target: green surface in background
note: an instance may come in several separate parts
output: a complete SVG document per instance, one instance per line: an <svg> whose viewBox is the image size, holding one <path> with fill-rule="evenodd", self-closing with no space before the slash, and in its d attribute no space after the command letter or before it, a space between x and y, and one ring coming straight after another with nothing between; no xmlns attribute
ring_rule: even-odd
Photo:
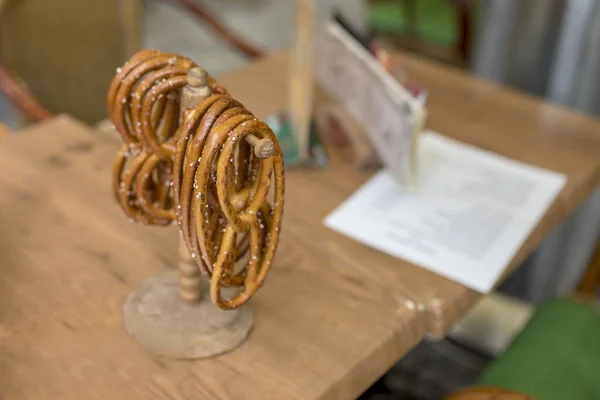
<svg viewBox="0 0 600 400"><path fill-rule="evenodd" d="M600 399L600 312L591 306L566 298L556 300L540 308L532 319L503 356L493 362L480 379L477 384L497 386L533 396L539 400L577 400Z"/></svg>
<svg viewBox="0 0 600 400"><path fill-rule="evenodd" d="M269 116L266 121L276 135L283 154L285 167L290 168L297 166L323 167L327 166L327 159L326 154L319 137L315 123L311 123L311 132L309 140L310 152L310 160L304 161L299 160L299 151L293 133L292 125L290 124L288 116L284 111L276 114Z"/></svg>
<svg viewBox="0 0 600 400"><path fill-rule="evenodd" d="M452 45L457 42L458 24L455 9L448 0L413 0L415 4L415 16L416 14L415 26L410 26L411 22L409 21L407 13L408 7L404 1L394 0L373 2L369 9L368 22L372 30L379 33L402 34L412 31L425 39L433 41L443 45Z"/></svg>

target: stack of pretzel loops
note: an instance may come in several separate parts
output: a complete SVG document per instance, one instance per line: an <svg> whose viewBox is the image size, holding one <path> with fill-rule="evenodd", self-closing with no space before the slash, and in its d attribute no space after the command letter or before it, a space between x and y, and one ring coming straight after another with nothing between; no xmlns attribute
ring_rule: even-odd
<svg viewBox="0 0 600 400"><path fill-rule="evenodd" d="M116 157L113 168L113 192L116 199L131 222L139 222L155 225L166 225L175 221L175 216L171 185L174 135L179 124L179 114L180 90L186 83L186 74L197 65L189 59L175 54L167 54L152 50L142 50L131 58L122 68L118 68L108 92L108 110L111 121L123 139L123 143ZM212 78L209 85L217 92L225 92Z"/></svg>
<svg viewBox="0 0 600 400"><path fill-rule="evenodd" d="M282 152L271 129L230 96L214 79L208 77L209 96L199 104L180 113L181 90L188 82L188 73L197 66L185 57L145 49L132 57L117 73L110 86L108 97L108 107L111 121L124 140L113 165L113 193L118 203L132 222L161 225L177 222L186 246L201 272L210 279L210 293L213 303L223 309L237 308L249 300L263 283L272 264L278 242L283 210L284 177ZM222 287L237 287L236 296L227 299L222 296ZM273 185L272 204L267 198ZM257 142L266 142L269 146L256 146Z"/></svg>
<svg viewBox="0 0 600 400"><path fill-rule="evenodd" d="M272 263L279 237L283 207L284 180L282 155L275 136L269 126L256 118L238 102L223 94L217 94L208 98L198 106L185 112L183 122L178 133L174 164L174 195L182 235L189 250L205 275L211 276L211 300L224 310L238 307L249 299L263 283ZM272 157L259 158L245 138L250 133L261 139L270 139L275 146ZM224 299L220 293L223 286L243 287L242 291L232 299ZM274 180L274 201L272 206L266 199Z"/></svg>

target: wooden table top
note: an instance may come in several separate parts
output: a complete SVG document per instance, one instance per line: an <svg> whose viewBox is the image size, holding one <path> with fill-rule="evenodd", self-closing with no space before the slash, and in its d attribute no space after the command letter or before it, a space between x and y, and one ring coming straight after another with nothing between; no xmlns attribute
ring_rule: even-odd
<svg viewBox="0 0 600 400"><path fill-rule="evenodd" d="M275 265L265 286L252 301L257 322L248 342L235 351L213 360L179 362L153 357L131 341L122 328L121 309L125 297L147 277L177 264L177 231L173 228L151 228L129 224L111 198L109 168L118 143L114 137L93 131L67 117L62 117L1 141L0 169L11 174L0 174L0 253L3 259L0 275L0 385L7 400L48 398L65 399L109 398L146 399L353 399L427 333L440 336L471 307L480 295L461 285L367 247L322 226L322 219L370 176L353 172L334 158L328 170L288 170L283 235ZM402 57L409 70L431 90L428 126L445 134L519 160L568 174L569 182L512 263L516 266L549 231L589 195L600 175L600 124L596 121L488 84L475 81L463 74L416 59ZM261 118L286 106L287 55L282 52L220 79L236 97Z"/></svg>
<svg viewBox="0 0 600 400"><path fill-rule="evenodd" d="M248 341L237 349L216 359L190 362L153 357L130 339L122 327L122 305L127 295L147 277L177 265L177 231L175 227L161 228L130 224L113 201L110 189L110 168L120 140L109 133L100 133L64 116L3 139L0 145L0 170L10 173L0 174L0 359L0 393L3 400L54 399L230 399L234 400L281 399L354 399L424 337L424 319L412 302L374 281L366 280L344 260L315 247L289 229L283 233L277 258L265 285L252 301L256 323Z"/></svg>
<svg viewBox="0 0 600 400"><path fill-rule="evenodd" d="M429 90L427 127L454 138L514 159L566 174L569 179L563 190L513 260L505 275L520 264L540 243L550 231L588 197L599 181L600 173L600 121L549 104L509 89L474 79L462 71L436 64L412 56L397 54L398 58L410 73ZM304 238L316 250L328 252L345 261L364 276L390 288L394 292L410 298L426 310L428 335L441 338L452 325L460 319L481 296L475 291L404 261L391 257L326 228L322 223L322 219L371 176L357 173L334 157L328 169L317 171L295 170L287 172L286 228ZM286 75L289 71L287 53L283 52L268 57L249 67L221 78L221 82L241 101L261 118L286 107Z"/></svg>

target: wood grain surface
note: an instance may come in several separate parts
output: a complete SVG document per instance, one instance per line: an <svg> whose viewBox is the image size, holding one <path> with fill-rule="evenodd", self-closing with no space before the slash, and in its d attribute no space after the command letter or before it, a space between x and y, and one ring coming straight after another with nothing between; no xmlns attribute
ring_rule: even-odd
<svg viewBox="0 0 600 400"><path fill-rule="evenodd" d="M189 362L174 361L151 356L129 338L122 327L122 306L126 296L148 276L176 266L178 234L175 227L161 228L129 224L110 195L110 166L119 141L113 134L94 131L64 115L2 140L0 147L0 170L8 173L0 174L0 252L2 261L0 271L0 397L5 400L54 399L203 399L255 400L260 399L354 399L420 340L424 333L423 317L407 298L363 276L344 259L315 246L290 228L296 219L292 203L287 209L291 217L284 224L284 231L276 261L266 283L252 301L256 323L247 344L217 359Z"/></svg>
<svg viewBox="0 0 600 400"><path fill-rule="evenodd" d="M1 141L0 154L0 184L0 252L3 261L0 270L0 387L5 399L110 399L353 399L426 334L440 336L469 310L480 295L462 286L406 262L390 257L325 228L320 221L370 176L355 172L332 155L332 166L325 170L289 170L286 177L286 205L281 246L270 278L253 301L257 323L249 341L239 349L218 359L194 362L178 362L152 357L130 340L121 326L121 307L126 295L149 275L177 266L177 230L130 225L115 205L109 191L109 169L118 141L114 134L94 132L66 117L62 117ZM570 214L590 193L597 183L600 172L600 122L488 83L473 80L462 73L402 55L405 66L430 90L429 127L449 136L522 161L568 174L568 184L510 265L515 268L560 221ZM251 110L261 118L286 106L287 53L279 53L220 80Z"/></svg>
<svg viewBox="0 0 600 400"><path fill-rule="evenodd" d="M590 194L597 184L600 174L600 124L598 120L558 107L512 90L474 79L460 70L438 65L412 56L396 54L397 58L409 72L429 90L427 127L451 137L514 159L566 174L569 178L566 186L510 264L505 276L522 262L554 227L576 209ZM481 295L466 287L408 263L376 251L323 226L322 219L371 176L358 173L331 154L331 164L328 169L307 171L294 170L287 173L287 200L286 228L304 239L315 249L328 252L345 261L364 276L376 281L399 294L410 298L426 309L429 336L440 337L472 307ZM285 107L288 54L283 52L268 57L249 67L223 77L219 80L247 107L262 117ZM323 93L318 93L315 108L324 101Z"/></svg>

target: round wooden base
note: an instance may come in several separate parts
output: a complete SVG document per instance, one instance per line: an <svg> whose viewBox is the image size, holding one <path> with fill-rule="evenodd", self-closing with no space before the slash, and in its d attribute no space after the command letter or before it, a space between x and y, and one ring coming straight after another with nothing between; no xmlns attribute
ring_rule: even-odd
<svg viewBox="0 0 600 400"><path fill-rule="evenodd" d="M140 287L128 296L124 306L124 325L130 336L154 354L176 359L190 359L207 358L221 354L234 349L245 341L253 324L253 316L249 306L245 306L229 311L220 310L213 305L208 295L208 285L204 288L202 301L195 304L185 303L179 297L179 271L173 270L147 279Z"/></svg>

